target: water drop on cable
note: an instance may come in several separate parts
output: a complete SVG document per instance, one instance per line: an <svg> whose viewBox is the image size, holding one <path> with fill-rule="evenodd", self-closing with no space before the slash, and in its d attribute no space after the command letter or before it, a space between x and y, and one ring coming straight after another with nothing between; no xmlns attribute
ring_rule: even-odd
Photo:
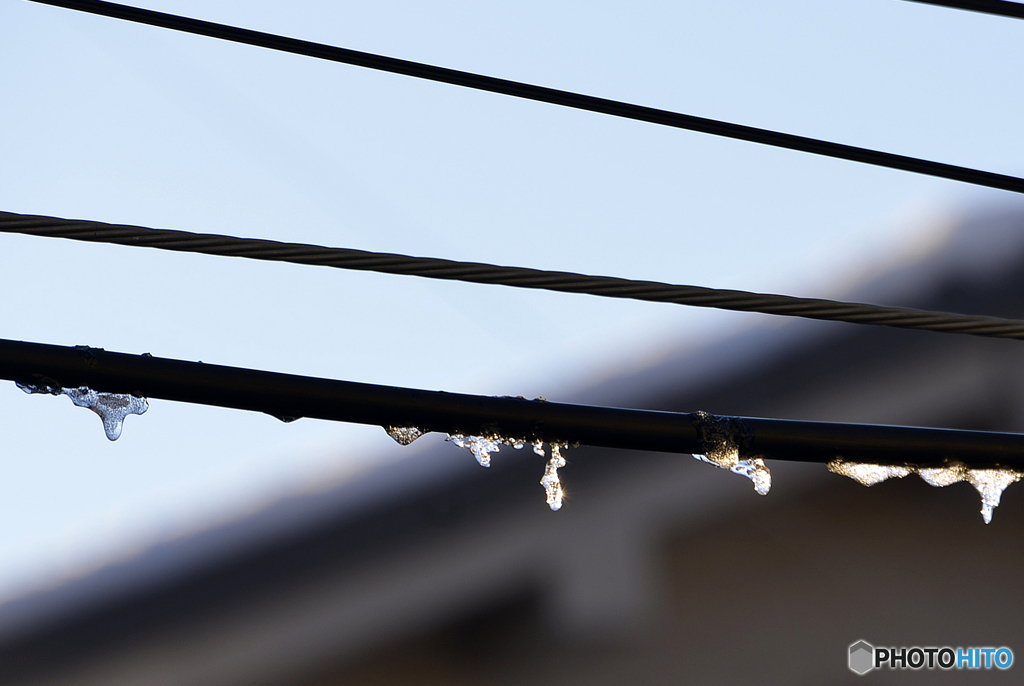
<svg viewBox="0 0 1024 686"><path fill-rule="evenodd" d="M422 436L427 432L417 427L408 427L386 426L384 429L391 438L401 445L405 446L409 445Z"/></svg>

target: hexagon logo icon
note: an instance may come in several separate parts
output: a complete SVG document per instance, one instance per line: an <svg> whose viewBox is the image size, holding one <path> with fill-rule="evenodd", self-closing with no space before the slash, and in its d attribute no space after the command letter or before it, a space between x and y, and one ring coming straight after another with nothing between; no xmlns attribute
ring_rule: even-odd
<svg viewBox="0 0 1024 686"><path fill-rule="evenodd" d="M862 640L859 641L849 646L849 668L857 674L862 675L873 669L874 655L874 647Z"/></svg>

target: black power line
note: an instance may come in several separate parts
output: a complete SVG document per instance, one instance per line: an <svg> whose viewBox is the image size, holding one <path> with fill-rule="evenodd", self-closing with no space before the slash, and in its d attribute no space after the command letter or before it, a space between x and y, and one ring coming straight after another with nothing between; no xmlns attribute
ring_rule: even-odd
<svg viewBox="0 0 1024 686"><path fill-rule="evenodd" d="M909 0L909 1L977 12L1024 19L1024 4L1002 0Z"/></svg>
<svg viewBox="0 0 1024 686"><path fill-rule="evenodd" d="M699 428L710 420L704 413L679 413L566 404L518 398L481 396L375 385L112 352L86 347L65 347L0 339L0 379L68 388L86 386L98 391L262 412L282 418L304 417L382 426L413 426L430 431L478 435L495 434L532 440L673 453L705 453ZM836 458L880 464L912 464L920 467L941 466L951 459L972 467L1000 467L1024 469L1024 435L974 431L734 417L712 418L734 429L742 454L790 461L827 462Z"/></svg>
<svg viewBox="0 0 1024 686"><path fill-rule="evenodd" d="M1024 340L1024 321L809 298L804 298L573 273L430 258L209 234L0 212L0 232L15 233L222 256L228 256L449 280L620 298L860 324Z"/></svg>
<svg viewBox="0 0 1024 686"><path fill-rule="evenodd" d="M1024 179L1006 175L752 127L611 100L337 47L97 0L31 0L40 3L291 53L521 98L719 136L933 176L1020 193L1024 193Z"/></svg>

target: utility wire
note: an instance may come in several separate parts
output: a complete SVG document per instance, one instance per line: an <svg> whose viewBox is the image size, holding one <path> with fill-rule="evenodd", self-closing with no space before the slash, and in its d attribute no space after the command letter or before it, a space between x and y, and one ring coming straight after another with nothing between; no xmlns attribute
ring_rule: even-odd
<svg viewBox="0 0 1024 686"><path fill-rule="evenodd" d="M996 467L1024 469L1024 435L1004 433L737 417L712 417L703 413L681 413L576 405L518 398L471 395L375 385L104 351L98 348L57 346L0 339L0 378L28 384L67 388L86 386L97 391L262 412L287 420L304 417L372 425L417 427L426 431L472 435L496 435L532 440L673 453L705 453L712 447L702 444L700 427L711 419L733 431L742 454L790 461L827 462L836 458L878 464L911 464L921 467L942 466L952 459L973 468Z"/></svg>
<svg viewBox="0 0 1024 686"><path fill-rule="evenodd" d="M0 232L13 233L195 253L274 261L449 280L694 306L850 323L1024 340L1024 321L809 298L767 294L592 275L422 257L209 234L0 212Z"/></svg>
<svg viewBox="0 0 1024 686"><path fill-rule="evenodd" d="M1006 175L752 127L611 100L337 47L97 0L31 0L36 2L255 46L521 98L719 136L933 176L1020 193L1024 193L1024 179Z"/></svg>
<svg viewBox="0 0 1024 686"><path fill-rule="evenodd" d="M1024 4L1002 0L909 0L909 1L971 11L1015 18L1024 19Z"/></svg>

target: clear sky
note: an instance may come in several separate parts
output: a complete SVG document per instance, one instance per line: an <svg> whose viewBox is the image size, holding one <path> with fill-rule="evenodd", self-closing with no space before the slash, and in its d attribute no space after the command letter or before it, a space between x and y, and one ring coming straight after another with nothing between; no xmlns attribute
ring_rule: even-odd
<svg viewBox="0 0 1024 686"><path fill-rule="evenodd" d="M856 270L888 259L948 212L1008 198L1008 193L518 100L12 0L0 0L0 210L798 295L837 295ZM1023 109L1024 22L892 0L681 2L379 2L147 0L141 6L346 47L746 124L1011 174L1023 175L1020 115ZM360 381L485 394L557 397L588 376L635 368L665 347L710 340L759 317L685 308L15 236L0 236L0 337L113 350ZM98 418L63 398L27 396L0 381L0 598L132 551L152 540L241 512L290 489L320 486L402 452L377 428L305 420L286 425L263 415L153 401L146 416L128 418L120 441L107 442Z"/></svg>

